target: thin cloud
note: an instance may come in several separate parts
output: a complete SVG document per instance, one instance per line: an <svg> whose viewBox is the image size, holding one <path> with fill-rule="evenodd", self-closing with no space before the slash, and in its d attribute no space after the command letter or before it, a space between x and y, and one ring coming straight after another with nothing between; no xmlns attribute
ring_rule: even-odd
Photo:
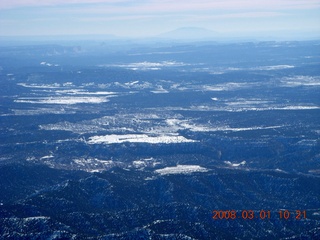
<svg viewBox="0 0 320 240"><path fill-rule="evenodd" d="M94 4L98 3L113 4L123 3L130 2L127 0L42 0L44 1L38 0L22 0L24 1L18 0L1 0L0 3L0 9L7 9L23 7L33 7L54 6L72 5L85 4Z"/></svg>
<svg viewBox="0 0 320 240"><path fill-rule="evenodd" d="M220 19L230 19L235 18L233 19L248 18L256 18L254 19L261 18L266 18L275 17L286 16L290 14L278 12L242 12L240 13L221 14L209 15L188 15L188 17L193 19L194 20L201 20Z"/></svg>
<svg viewBox="0 0 320 240"><path fill-rule="evenodd" d="M78 18L78 21L85 22L99 22L116 21L133 20L148 19L152 19L156 17L153 15L121 15L123 16L119 16L101 17L90 17Z"/></svg>
<svg viewBox="0 0 320 240"><path fill-rule="evenodd" d="M207 15L185 14L175 15L176 18L185 19L192 19L193 22L214 19L228 19L237 18L235 19L242 18L264 18L284 16L289 15L285 13L275 12L244 12L242 13L223 14ZM173 16L169 14L165 15L160 14L158 15L120 15L104 17L80 17L79 16L78 21L85 22L97 22L118 21L130 20L149 19L169 17Z"/></svg>
<svg viewBox="0 0 320 240"><path fill-rule="evenodd" d="M91 1L87 0L62 1L58 0L59 4L69 4L68 7L60 7L58 11L74 14L83 14L87 15L94 14L108 14L115 15L119 14L121 15L130 14L128 15L136 14L140 15L145 14L147 15L152 14L182 14L186 13L193 14L215 14L219 11L232 11L232 14L247 12L275 12L296 9L313 9L320 8L320 0L298 0L294 1L290 0L273 0L263 1L241 0L226 0L222 1L200 0L178 0L174 1L170 0L150 0L148 1L144 0L136 1L138 0L131 1L127 0L95 0ZM82 5L77 3L88 3L84 9Z"/></svg>
<svg viewBox="0 0 320 240"><path fill-rule="evenodd" d="M45 0L41 1L37 0L2 0L0 3L0 9L23 7L59 6L76 6L80 4L88 4L92 5L96 4L113 5L120 9L125 9L129 8L134 9L138 8L142 11L161 11L159 12L168 11L192 11L222 9L237 10L241 10L245 9L250 10L265 9L307 9L320 7L320 0L264 0L260 1L244 0L220 0L216 1L208 0L174 0L176 1L168 0L127 0Z"/></svg>

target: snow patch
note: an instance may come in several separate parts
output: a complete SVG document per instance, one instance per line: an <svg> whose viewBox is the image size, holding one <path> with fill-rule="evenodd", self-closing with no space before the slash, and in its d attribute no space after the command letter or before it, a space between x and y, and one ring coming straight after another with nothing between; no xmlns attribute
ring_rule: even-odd
<svg viewBox="0 0 320 240"><path fill-rule="evenodd" d="M41 64L40 65L51 67L52 66L58 67L60 65L58 64L49 63L44 61L39 63Z"/></svg>
<svg viewBox="0 0 320 240"><path fill-rule="evenodd" d="M162 87L155 90L153 90L150 92L157 94L165 93L169 93L169 91L165 89L163 89Z"/></svg>
<svg viewBox="0 0 320 240"><path fill-rule="evenodd" d="M83 103L91 103L89 104L96 103L104 103L109 101L110 100L106 98L108 97L50 97L46 98L33 98L31 99L21 98L17 100L14 100L14 102L21 103L41 104L64 104L69 105Z"/></svg>
<svg viewBox="0 0 320 240"><path fill-rule="evenodd" d="M142 62L138 62L126 64L124 64L98 65L101 67L117 67L126 68L132 70L156 70L161 70L162 67L177 67L189 65L187 64L182 62L170 61L152 62L149 62L146 61Z"/></svg>
<svg viewBox="0 0 320 240"><path fill-rule="evenodd" d="M135 168L144 169L142 168L149 167L154 167L161 163L159 162L157 162L156 159L155 159L151 157L151 158L142 159L133 161L131 166Z"/></svg>
<svg viewBox="0 0 320 240"><path fill-rule="evenodd" d="M132 163L135 168L140 168L148 166L147 165L145 161L137 160L135 161L132 162Z"/></svg>
<svg viewBox="0 0 320 240"><path fill-rule="evenodd" d="M48 84L31 84L21 83L17 83L17 85L22 86L28 88L42 88L40 89L47 88L59 88L62 86L58 83Z"/></svg>
<svg viewBox="0 0 320 240"><path fill-rule="evenodd" d="M320 76L309 76L297 75L299 76L289 77L285 77L280 80L282 86L286 87L290 87L307 86L320 86Z"/></svg>
<svg viewBox="0 0 320 240"><path fill-rule="evenodd" d="M230 166L235 167L243 166L246 165L246 161L243 161L239 163L232 163L229 161L225 161L223 162Z"/></svg>
<svg viewBox="0 0 320 240"><path fill-rule="evenodd" d="M51 153L50 155L44 156L40 158L41 160L45 159L49 159L54 157Z"/></svg>
<svg viewBox="0 0 320 240"><path fill-rule="evenodd" d="M267 70L265 71L277 70L288 69L296 67L292 65L274 65L272 66L261 66L252 68L249 70Z"/></svg>
<svg viewBox="0 0 320 240"><path fill-rule="evenodd" d="M89 92L82 89L68 89L66 90L59 90L55 91L55 93L60 94L77 95L110 95L117 94L114 92L101 91L93 92Z"/></svg>
<svg viewBox="0 0 320 240"><path fill-rule="evenodd" d="M161 169L155 170L155 172L161 175L179 174L188 174L196 172L208 172L208 169L202 167L197 165L178 165L174 167L168 167Z"/></svg>
<svg viewBox="0 0 320 240"><path fill-rule="evenodd" d="M145 134L131 134L119 135L111 134L113 135L97 136L90 137L88 143L91 144L105 144L122 143L126 142L139 143L146 143L155 144L162 143L167 144L174 143L193 142L197 142L194 140L187 139L182 136L176 135L165 135L153 136L149 136Z"/></svg>
<svg viewBox="0 0 320 240"><path fill-rule="evenodd" d="M42 219L50 219L50 217L44 216L36 216L34 217L27 217L23 219L26 221L30 221Z"/></svg>

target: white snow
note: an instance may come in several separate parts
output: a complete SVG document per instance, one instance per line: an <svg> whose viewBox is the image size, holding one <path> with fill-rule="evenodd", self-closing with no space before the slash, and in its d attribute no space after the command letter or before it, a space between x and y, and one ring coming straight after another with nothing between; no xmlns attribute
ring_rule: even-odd
<svg viewBox="0 0 320 240"><path fill-rule="evenodd" d="M169 91L162 88L163 89L159 89L153 90L151 92L156 94L169 93Z"/></svg>
<svg viewBox="0 0 320 240"><path fill-rule="evenodd" d="M111 95L116 94L115 92L101 91L93 92L89 92L82 89L68 89L64 90L58 90L54 92L60 94L78 95Z"/></svg>
<svg viewBox="0 0 320 240"><path fill-rule="evenodd" d="M161 70L161 67L174 67L185 66L189 64L187 64L182 62L170 61L152 62L149 62L145 61L143 62L137 62L126 64L122 64L100 65L100 67L120 67L129 69L134 70Z"/></svg>
<svg viewBox="0 0 320 240"><path fill-rule="evenodd" d="M147 143L156 144L161 143L168 144L172 143L193 142L197 142L194 140L187 139L182 136L176 135L165 135L153 136L149 136L145 134L131 134L119 135L111 134L113 135L97 136L90 137L88 143L91 144L103 144L122 143L126 142L141 143Z"/></svg>
<svg viewBox="0 0 320 240"><path fill-rule="evenodd" d="M40 158L41 160L46 159L53 158L54 157L51 153L50 155L44 156Z"/></svg>
<svg viewBox="0 0 320 240"><path fill-rule="evenodd" d="M168 167L161 169L155 170L155 172L161 175L178 174L188 174L196 172L206 172L209 170L207 169L197 165L178 165L174 167Z"/></svg>
<svg viewBox="0 0 320 240"><path fill-rule="evenodd" d="M294 106L278 107L272 109L274 110L307 110L320 109L320 106L304 106L300 105L302 106Z"/></svg>
<svg viewBox="0 0 320 240"><path fill-rule="evenodd" d="M60 65L58 64L49 63L44 61L39 63L41 64L40 65L52 67L50 66L56 66L56 67Z"/></svg>
<svg viewBox="0 0 320 240"><path fill-rule="evenodd" d="M17 100L14 100L15 102L22 103L43 104L65 104L69 105L83 103L102 103L110 101L106 98L108 97L58 97L54 96L56 97L40 98L32 98L28 99L24 98L21 98Z"/></svg>
<svg viewBox="0 0 320 240"><path fill-rule="evenodd" d="M230 104L226 104L226 106L219 106L213 105L215 106L203 105L192 106L189 108L172 108L170 109L188 111L188 110L207 111L220 111L233 112L254 111L260 111L281 110L313 110L320 109L320 106L316 105L289 105L285 106L276 104L272 104L252 105Z"/></svg>
<svg viewBox="0 0 320 240"><path fill-rule="evenodd" d="M142 169L146 167L154 167L161 163L159 162L157 162L156 159L155 159L151 157L151 158L142 159L136 160L132 162L131 166L135 168L139 168Z"/></svg>
<svg viewBox="0 0 320 240"><path fill-rule="evenodd" d="M132 163L135 168L139 168L147 166L146 162L145 161L137 160L135 161L132 162Z"/></svg>
<svg viewBox="0 0 320 240"><path fill-rule="evenodd" d="M243 161L239 163L232 163L229 161L224 161L226 164L233 167L237 167L242 166L246 164L246 161Z"/></svg>
<svg viewBox="0 0 320 240"><path fill-rule="evenodd" d="M85 166L85 164L86 160L84 159L74 159L73 162L79 165L84 166Z"/></svg>
<svg viewBox="0 0 320 240"><path fill-rule="evenodd" d="M266 70L268 71L273 70L277 70L288 69L296 67L292 65L274 65L272 66L262 66L251 68L251 70Z"/></svg>
<svg viewBox="0 0 320 240"><path fill-rule="evenodd" d="M50 219L50 217L44 216L36 216L34 217L28 217L24 218L24 220L29 221L41 219Z"/></svg>
<svg viewBox="0 0 320 240"><path fill-rule="evenodd" d="M133 82L129 82L125 83L125 85L130 86L132 86L140 82L138 81L131 81Z"/></svg>
<svg viewBox="0 0 320 240"><path fill-rule="evenodd" d="M99 161L104 164L110 165L114 163L112 160L101 160L97 159L95 160Z"/></svg>
<svg viewBox="0 0 320 240"><path fill-rule="evenodd" d="M69 87L74 86L73 82L66 82L62 84L64 87Z"/></svg>
<svg viewBox="0 0 320 240"><path fill-rule="evenodd" d="M182 136L178 133L181 130L188 130L194 132L206 132L229 131L235 132L240 131L248 131L281 128L287 126L283 125L261 126L229 126L222 122L209 122L199 123L197 119L189 118L185 118L181 115L168 112L161 112L157 111L156 113L152 112L144 112L133 114L117 114L113 116L106 116L99 118L86 121L82 121L74 123L68 122L60 122L52 124L40 125L40 129L47 130L56 130L71 131L77 133L90 133L94 134L100 131L108 131L110 135L105 134L104 136L93 136L89 139L89 143L93 144L98 143L102 143L109 144L113 143L134 142L159 143L198 142Z"/></svg>
<svg viewBox="0 0 320 240"><path fill-rule="evenodd" d="M199 86L195 86L195 90L196 89L203 91L229 91L246 88L250 88L254 86L255 84L256 83L244 82L240 82L242 83L236 82L230 82L226 83L213 85L204 85L199 88Z"/></svg>
<svg viewBox="0 0 320 240"><path fill-rule="evenodd" d="M72 165L77 168L88 172L101 172L113 166L120 165L123 163L119 162L115 163L114 161L110 160L103 160L95 158L89 158L91 157L87 158L77 158L72 160Z"/></svg>
<svg viewBox="0 0 320 240"><path fill-rule="evenodd" d="M269 129L274 129L284 127L282 126L265 126L267 127L259 126L256 126L252 127L245 127L239 128L223 127L215 129L217 131L230 131L234 132L243 131L260 130Z"/></svg>
<svg viewBox="0 0 320 240"><path fill-rule="evenodd" d="M190 131L197 132L205 132L226 131L230 131L234 132L241 131L248 131L255 130L272 129L284 127L279 125L275 126L255 126L249 127L235 128L227 126L212 126L208 124L209 125L194 124L189 120L169 119L167 119L166 122L171 128L172 130L176 131L185 129L189 129Z"/></svg>
<svg viewBox="0 0 320 240"><path fill-rule="evenodd" d="M22 86L28 88L59 88L62 86L58 83L48 84L31 84L21 83L17 83L17 85Z"/></svg>
<svg viewBox="0 0 320 240"><path fill-rule="evenodd" d="M59 108L51 107L49 108L44 108L26 109L12 109L12 110L14 113L14 115L33 115L50 114L74 114L75 112L76 111L72 110L67 111L67 110L63 108Z"/></svg>
<svg viewBox="0 0 320 240"><path fill-rule="evenodd" d="M230 106L251 106L263 104L270 104L271 102L272 101L257 98L256 100L255 98L249 99L239 98L234 101L231 101L224 103Z"/></svg>
<svg viewBox="0 0 320 240"><path fill-rule="evenodd" d="M219 67L209 68L211 67L193 68L192 71L195 72L207 72L214 75L218 75L223 74L228 72L239 71L257 71L255 70L263 71L267 71L278 70L294 68L296 66L291 65L284 64L280 65L276 65L264 66L251 67L247 68L235 67Z"/></svg>
<svg viewBox="0 0 320 240"><path fill-rule="evenodd" d="M320 86L320 76L312 76L296 75L298 76L289 77L285 77L280 80L281 84L285 87L289 87L308 86Z"/></svg>

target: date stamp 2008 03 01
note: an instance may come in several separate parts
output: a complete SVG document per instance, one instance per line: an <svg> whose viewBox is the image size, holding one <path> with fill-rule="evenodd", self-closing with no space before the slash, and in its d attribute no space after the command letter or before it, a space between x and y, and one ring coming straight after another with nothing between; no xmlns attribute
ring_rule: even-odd
<svg viewBox="0 0 320 240"><path fill-rule="evenodd" d="M288 220L289 219L294 219L298 220L307 218L306 210L296 210L292 211L286 210L280 210L276 212L272 212L269 210L262 210L258 211L250 210L243 210L239 211L233 210L213 210L212 213L212 218L215 220L223 220L221 219L229 220L242 219L246 220L259 219L265 220L266 219L270 219L273 217L277 217L280 219Z"/></svg>

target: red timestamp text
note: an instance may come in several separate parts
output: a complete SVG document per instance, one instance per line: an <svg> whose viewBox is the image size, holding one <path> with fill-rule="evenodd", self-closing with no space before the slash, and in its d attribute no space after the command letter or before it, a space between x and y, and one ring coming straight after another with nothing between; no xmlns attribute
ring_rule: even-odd
<svg viewBox="0 0 320 240"><path fill-rule="evenodd" d="M220 220L224 219L226 220L231 219L229 220L241 219L248 220L259 219L263 220L272 218L273 217L277 217L277 218L286 220L291 219L289 218L298 220L307 218L305 210L297 210L293 211L285 210L281 210L277 212L275 211L271 212L270 210L263 210L263 209L258 211L256 210L213 210L212 213L212 219L216 220Z"/></svg>

